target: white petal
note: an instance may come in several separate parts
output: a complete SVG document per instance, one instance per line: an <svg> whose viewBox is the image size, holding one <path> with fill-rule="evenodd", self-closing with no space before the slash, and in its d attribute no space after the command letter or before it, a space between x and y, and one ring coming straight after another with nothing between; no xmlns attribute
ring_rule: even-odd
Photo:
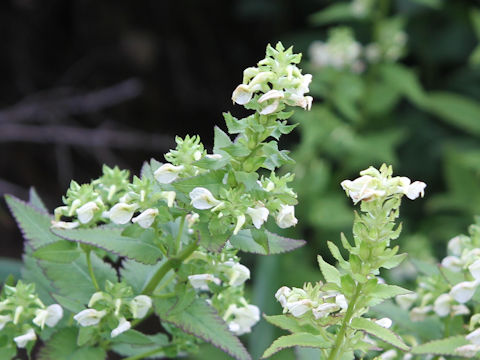
<svg viewBox="0 0 480 360"><path fill-rule="evenodd" d="M467 335L466 334L466 339L472 343L476 345L480 345L480 328L479 328L475 330Z"/></svg>
<svg viewBox="0 0 480 360"><path fill-rule="evenodd" d="M118 203L111 208L109 212L109 216L110 220L116 224L125 224L129 222L138 206L138 205L134 204Z"/></svg>
<svg viewBox="0 0 480 360"><path fill-rule="evenodd" d="M435 300L433 309L437 314L438 316L443 317L447 316L450 312L450 306L453 299L452 298L449 294L442 294Z"/></svg>
<svg viewBox="0 0 480 360"><path fill-rule="evenodd" d="M468 267L468 268L471 274L474 278L476 280L480 280L480 259L478 259L473 263Z"/></svg>
<svg viewBox="0 0 480 360"><path fill-rule="evenodd" d="M290 205L281 205L280 211L278 213L276 217L276 221L277 225L281 228L287 228L296 225L298 221L295 217L294 212L294 207Z"/></svg>
<svg viewBox="0 0 480 360"><path fill-rule="evenodd" d="M271 90L261 96L258 100L258 103L260 103L273 99L279 99L284 98L284 94L283 91L275 90Z"/></svg>
<svg viewBox="0 0 480 360"><path fill-rule="evenodd" d="M262 206L261 206L253 208L249 207L248 207L246 211L246 214L250 216L255 227L258 229L262 226L264 222L268 220L269 211L266 207Z"/></svg>
<svg viewBox="0 0 480 360"><path fill-rule="evenodd" d="M76 221L75 222L71 222L57 221L52 220L51 225L52 223L52 228L66 230L74 229L80 225L80 223Z"/></svg>
<svg viewBox="0 0 480 360"><path fill-rule="evenodd" d="M137 223L143 228L149 228L153 223L155 219L159 212L158 209L150 208L145 210L140 214L139 215L132 219L132 223Z"/></svg>
<svg viewBox="0 0 480 360"><path fill-rule="evenodd" d="M195 187L189 194L192 204L195 208L203 210L205 209L209 209L222 203L218 200L217 200L208 189L201 187Z"/></svg>
<svg viewBox="0 0 480 360"><path fill-rule="evenodd" d="M114 329L112 330L111 335L112 338L117 336L124 332L129 330L131 327L131 325L129 321L128 322L124 317L120 318L118 326Z"/></svg>
<svg viewBox="0 0 480 360"><path fill-rule="evenodd" d="M388 329L389 328L390 328L392 324L392 320L390 318L386 317L375 321L375 323L376 323L381 326Z"/></svg>
<svg viewBox="0 0 480 360"><path fill-rule="evenodd" d="M419 196L423 197L424 195L424 190L426 186L426 184L422 182L418 181L414 181L408 188L408 189L405 194L409 199L413 200L419 197Z"/></svg>
<svg viewBox="0 0 480 360"><path fill-rule="evenodd" d="M160 183L165 184L171 183L179 177L179 173L184 169L184 165L175 166L169 163L166 163L161 166L154 172L154 176L156 180Z"/></svg>
<svg viewBox="0 0 480 360"><path fill-rule="evenodd" d="M195 274L193 275L189 275L188 278L190 283L194 289L196 289L204 291L208 291L209 289L208 284L209 282L213 282L218 285L220 285L221 281L221 280L215 277L214 275L210 274Z"/></svg>
<svg viewBox="0 0 480 360"><path fill-rule="evenodd" d="M246 219L245 215L242 214L242 215L237 216L237 221L236 226L233 232L233 235L237 235L238 233L241 229L244 224Z"/></svg>
<svg viewBox="0 0 480 360"><path fill-rule="evenodd" d="M233 91L232 96L232 101L240 105L244 105L250 101L252 97L252 93L247 85L243 84L241 84L237 86L237 88Z"/></svg>
<svg viewBox="0 0 480 360"><path fill-rule="evenodd" d="M33 341L35 341L37 338L35 333L33 329L30 329L24 334L13 338L16 343L18 348L25 348L28 342Z"/></svg>
<svg viewBox="0 0 480 360"><path fill-rule="evenodd" d="M73 317L80 325L84 327L88 326L97 325L100 321L102 317L106 315L106 310L98 311L94 309L85 309Z"/></svg>
<svg viewBox="0 0 480 360"><path fill-rule="evenodd" d="M152 305L152 301L150 297L145 295L139 295L132 299L130 303L130 307L132 314L133 317L137 319L141 319L141 318L145 317Z"/></svg>
<svg viewBox="0 0 480 360"><path fill-rule="evenodd" d="M82 206L76 210L77 215L80 223L85 224L91 221L94 215L94 212L100 208L98 206L95 202L91 201Z"/></svg>
<svg viewBox="0 0 480 360"><path fill-rule="evenodd" d="M450 294L454 299L460 303L465 303L471 299L474 294L478 284L475 280L470 282L462 282L456 285L451 289Z"/></svg>

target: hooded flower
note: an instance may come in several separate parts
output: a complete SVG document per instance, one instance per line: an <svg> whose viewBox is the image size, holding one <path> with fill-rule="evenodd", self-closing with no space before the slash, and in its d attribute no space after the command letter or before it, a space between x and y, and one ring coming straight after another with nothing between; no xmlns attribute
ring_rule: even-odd
<svg viewBox="0 0 480 360"><path fill-rule="evenodd" d="M152 300L149 296L143 295L139 295L137 296L131 300L130 305L130 309L132 313L133 318L138 319L145 317L152 305Z"/></svg>
<svg viewBox="0 0 480 360"><path fill-rule="evenodd" d="M290 205L284 205L282 204L280 209L278 213L277 212L276 221L277 225L281 228L287 228L293 226L295 226L298 222L299 221L295 218L294 211L294 207Z"/></svg>
<svg viewBox="0 0 480 360"><path fill-rule="evenodd" d="M312 309L312 312L316 320L327 316L332 312L338 311L341 307L335 303L324 303L317 306L318 307Z"/></svg>
<svg viewBox="0 0 480 360"><path fill-rule="evenodd" d="M237 86L237 88L233 91L232 96L232 101L240 105L244 105L248 103L251 99L252 97L252 93L248 86L244 84L241 84Z"/></svg>
<svg viewBox="0 0 480 360"><path fill-rule="evenodd" d="M213 207L217 206L222 203L215 198L209 190L203 187L195 187L189 194L191 201L192 205L196 208L202 210L209 209Z"/></svg>
<svg viewBox="0 0 480 360"><path fill-rule="evenodd" d="M216 283L214 284L219 285L221 284L221 280L215 277L214 275L210 274L196 274L194 275L189 275L188 278L190 283L194 289L196 289L204 291L208 291L209 290L208 283L211 282Z"/></svg>
<svg viewBox="0 0 480 360"><path fill-rule="evenodd" d="M452 298L449 294L442 294L435 300L433 309L437 314L438 316L443 317L447 316L450 312L450 306L453 299Z"/></svg>
<svg viewBox="0 0 480 360"><path fill-rule="evenodd" d="M477 259L476 261L471 264L468 268L469 271L474 278L476 280L480 280L480 259Z"/></svg>
<svg viewBox="0 0 480 360"><path fill-rule="evenodd" d="M247 280L250 278L250 270L245 266L239 263L232 261L227 261L222 264L227 267L227 273L229 277L229 286L239 286L243 284Z"/></svg>
<svg viewBox="0 0 480 360"><path fill-rule="evenodd" d="M25 334L15 337L14 336L14 340L16 343L18 348L25 348L28 342L33 341L35 341L37 338L34 330L30 328Z"/></svg>
<svg viewBox="0 0 480 360"><path fill-rule="evenodd" d="M51 225L52 223L52 228L64 230L68 230L76 228L80 225L80 223L76 221L72 222L58 221L52 220Z"/></svg>
<svg viewBox="0 0 480 360"><path fill-rule="evenodd" d="M111 337L113 338L119 335L124 332L129 330L131 327L131 323L128 321L123 317L122 316L119 320L119 323L117 327L111 331Z"/></svg>
<svg viewBox="0 0 480 360"><path fill-rule="evenodd" d="M471 343L476 345L480 345L480 328L479 328L475 330L467 335L466 334L466 339L471 342Z"/></svg>
<svg viewBox="0 0 480 360"><path fill-rule="evenodd" d="M350 196L355 204L361 201L369 201L374 199L385 195L385 191L377 188L377 180L369 175L364 175L352 181L350 180L344 180L341 184L342 188L346 191L348 196Z"/></svg>
<svg viewBox="0 0 480 360"><path fill-rule="evenodd" d="M228 308L225 314L224 318L233 317L232 321L228 321L228 326L230 331L236 335L240 336L251 331L251 327L255 325L260 319L260 311L258 307L254 305L249 304L243 307L239 307L235 304L231 304Z"/></svg>
<svg viewBox="0 0 480 360"><path fill-rule="evenodd" d="M269 211L266 207L262 206L258 206L254 208L248 207L246 211L246 214L250 216L255 227L258 229L262 226L264 222L268 220Z"/></svg>
<svg viewBox="0 0 480 360"><path fill-rule="evenodd" d="M43 329L45 324L50 327L54 327L63 317L63 310L61 306L57 304L49 305L46 309L40 309L35 312L36 316L33 320L33 323Z"/></svg>
<svg viewBox="0 0 480 360"><path fill-rule="evenodd" d="M169 163L166 163L161 166L154 172L154 176L157 181L162 184L168 184L174 181L179 177L179 173L184 169L184 165L175 166Z"/></svg>
<svg viewBox="0 0 480 360"><path fill-rule="evenodd" d="M275 295L275 298L279 301L283 308L286 308L287 302L287 300L290 295L292 291L289 287L283 286L282 287L278 289Z"/></svg>
<svg viewBox="0 0 480 360"><path fill-rule="evenodd" d="M129 204L121 202L115 205L109 210L108 215L110 220L116 224L125 224L129 222L138 206L139 205L133 204Z"/></svg>
<svg viewBox="0 0 480 360"><path fill-rule="evenodd" d="M159 212L158 209L150 208L145 210L140 214L139 215L132 219L132 223L137 223L143 228L149 228L153 223L155 219Z"/></svg>
<svg viewBox="0 0 480 360"><path fill-rule="evenodd" d="M456 301L462 304L465 303L471 299L474 294L476 289L478 285L478 281L471 281L469 282L465 281L467 282L462 282L456 285L451 289L450 294Z"/></svg>
<svg viewBox="0 0 480 360"><path fill-rule="evenodd" d="M99 209L98 205L94 202L90 201L77 209L76 211L79 222L83 224L86 224L91 221L94 216L94 212Z"/></svg>
<svg viewBox="0 0 480 360"><path fill-rule="evenodd" d="M81 326L85 327L90 326L97 325L100 321L106 314L106 310L98 311L94 309L85 309L77 314L73 317Z"/></svg>

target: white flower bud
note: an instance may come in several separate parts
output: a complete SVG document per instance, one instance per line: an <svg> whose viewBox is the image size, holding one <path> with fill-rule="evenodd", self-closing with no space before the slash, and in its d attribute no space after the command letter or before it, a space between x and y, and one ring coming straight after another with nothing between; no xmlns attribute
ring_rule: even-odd
<svg viewBox="0 0 480 360"><path fill-rule="evenodd" d="M250 270L245 266L239 263L236 263L232 261L228 261L221 264L229 268L227 272L229 276L229 285L232 286L239 286L243 284L244 282L250 278Z"/></svg>
<svg viewBox="0 0 480 360"><path fill-rule="evenodd" d="M145 210L140 214L139 215L132 219L132 223L137 223L143 228L149 228L153 223L155 219L159 212L158 209L150 208Z"/></svg>
<svg viewBox="0 0 480 360"><path fill-rule="evenodd" d="M202 210L209 209L217 206L223 203L216 199L209 190L203 187L195 187L189 194L191 201L192 205L196 208Z"/></svg>
<svg viewBox="0 0 480 360"><path fill-rule="evenodd" d="M407 293L409 294L400 295L396 296L395 301L396 299L396 302L402 309L407 310L411 307L416 300L417 300L418 296L416 293Z"/></svg>
<svg viewBox="0 0 480 360"><path fill-rule="evenodd" d="M475 280L480 280L480 259L478 259L468 267L468 269Z"/></svg>
<svg viewBox="0 0 480 360"><path fill-rule="evenodd" d="M279 288L275 294L275 298L279 301L283 308L285 308L287 303L287 300L291 293L291 289L289 287L283 286L280 288Z"/></svg>
<svg viewBox="0 0 480 360"><path fill-rule="evenodd" d="M94 212L99 209L98 205L95 202L91 201L85 204L77 209L76 211L78 219L80 223L85 224L91 221L94 215Z"/></svg>
<svg viewBox="0 0 480 360"><path fill-rule="evenodd" d="M252 97L252 93L247 85L243 84L239 84L235 89L232 94L232 101L240 105L244 105L248 103L251 99Z"/></svg>
<svg viewBox="0 0 480 360"><path fill-rule="evenodd" d="M166 163L161 166L154 172L154 176L157 181L162 184L168 184L174 181L179 177L179 173L184 169L184 165L175 166L169 163Z"/></svg>
<svg viewBox="0 0 480 360"><path fill-rule="evenodd" d="M298 222L299 221L295 218L294 211L294 206L288 205L284 205L282 204L280 209L278 213L277 212L276 221L277 225L281 228L287 228L293 226L295 226Z"/></svg>
<svg viewBox="0 0 480 360"><path fill-rule="evenodd" d="M108 215L110 220L116 224L125 224L129 222L138 206L137 204L128 204L120 202L115 205L109 210Z"/></svg>
<svg viewBox="0 0 480 360"><path fill-rule="evenodd" d="M449 294L442 294L435 300L433 308L435 312L436 312L438 316L443 317L447 316L450 312L450 305L453 299L452 298Z"/></svg>
<svg viewBox="0 0 480 360"><path fill-rule="evenodd" d="M215 277L214 275L210 274L196 274L194 275L190 275L189 274L188 279L193 288L196 289L204 291L208 291L209 290L208 283L211 282L216 283L214 284L219 285L221 284L221 280Z"/></svg>
<svg viewBox="0 0 480 360"><path fill-rule="evenodd" d="M266 207L262 206L258 206L254 208L248 207L246 211L246 214L250 216L254 225L258 230L262 225L268 219L269 211Z"/></svg>
<svg viewBox="0 0 480 360"><path fill-rule="evenodd" d="M317 306L318 307L312 309L312 312L316 320L327 316L332 312L334 312L340 309L340 306L335 303L324 303Z"/></svg>
<svg viewBox="0 0 480 360"><path fill-rule="evenodd" d="M233 232L233 235L237 235L239 231L240 231L246 220L246 219L245 215L241 214L242 215L237 216L237 222L235 228Z"/></svg>
<svg viewBox="0 0 480 360"><path fill-rule="evenodd" d="M392 326L392 320L390 318L386 317L375 321L375 323L383 327L388 329L389 328Z"/></svg>
<svg viewBox="0 0 480 360"><path fill-rule="evenodd" d="M70 230L75 228L79 226L80 224L80 223L76 221L72 222L57 221L53 220L51 221L52 227L52 228L64 230Z"/></svg>
<svg viewBox="0 0 480 360"><path fill-rule="evenodd" d="M287 302L286 307L291 314L296 317L300 317L310 310L312 308L312 304L311 300L307 299L304 299L300 300L291 302Z"/></svg>
<svg viewBox="0 0 480 360"><path fill-rule="evenodd" d="M473 358L480 350L480 346L478 345L472 344L469 344L462 346L455 349L456 354L460 355L461 356L469 358Z"/></svg>
<svg viewBox="0 0 480 360"><path fill-rule="evenodd" d="M152 300L149 296L143 295L139 295L137 296L131 300L130 305L130 309L132 313L133 318L138 319L145 317L152 305Z"/></svg>
<svg viewBox="0 0 480 360"><path fill-rule="evenodd" d="M406 189L405 194L409 199L413 200L419 197L420 195L423 199L424 194L424 190L426 186L426 184L420 181L415 181Z"/></svg>
<svg viewBox="0 0 480 360"><path fill-rule="evenodd" d="M462 282L456 285L451 289L450 294L456 301L463 304L470 300L474 294L476 289L478 285L478 281L472 281L468 282Z"/></svg>
<svg viewBox="0 0 480 360"><path fill-rule="evenodd" d="M416 322L422 321L425 320L427 314L432 310L432 306L426 306L422 307L417 307L413 308L410 312L410 317L411 321Z"/></svg>
<svg viewBox="0 0 480 360"><path fill-rule="evenodd" d="M33 341L35 341L37 338L34 330L32 329L30 329L24 334L13 338L16 343L18 348L25 348L28 342Z"/></svg>
<svg viewBox="0 0 480 360"><path fill-rule="evenodd" d="M463 262L462 260L455 256L448 256L443 259L442 260L441 265L446 268L450 270L455 272L459 272L461 271L463 266Z"/></svg>
<svg viewBox="0 0 480 360"><path fill-rule="evenodd" d="M106 310L98 311L94 309L85 309L77 314L73 317L81 326L85 327L90 326L97 325L100 321L106 314Z"/></svg>
<svg viewBox="0 0 480 360"><path fill-rule="evenodd" d="M131 325L129 321L128 321L123 317L122 316L119 320L119 323L117 327L111 331L111 336L112 338L117 336L124 332L129 330L131 327Z"/></svg>
<svg viewBox="0 0 480 360"><path fill-rule="evenodd" d="M250 304L246 306L238 308L235 304L229 306L226 312L227 317L233 315L234 319L228 322L228 326L230 331L236 335L240 336L251 331L251 327L255 325L260 319L260 311L258 307Z"/></svg>
<svg viewBox="0 0 480 360"><path fill-rule="evenodd" d="M50 327L54 327L61 319L63 316L63 311L62 307L58 304L54 304L49 306L45 309L38 309L35 313L36 317L33 319L33 323L43 329L45 324Z"/></svg>
<svg viewBox="0 0 480 360"><path fill-rule="evenodd" d="M11 321L12 321L12 319L11 315L0 315L0 330L2 330L7 323Z"/></svg>

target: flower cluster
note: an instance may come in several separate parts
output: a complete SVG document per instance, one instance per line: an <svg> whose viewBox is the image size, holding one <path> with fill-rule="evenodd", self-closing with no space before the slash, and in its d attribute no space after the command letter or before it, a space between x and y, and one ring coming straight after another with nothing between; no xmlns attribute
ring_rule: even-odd
<svg viewBox="0 0 480 360"><path fill-rule="evenodd" d="M348 305L345 296L335 291L322 291L323 283L319 282L315 286L310 283L305 284L303 288L291 288L284 286L277 290L275 296L278 302L279 301L283 308L283 313L289 313L298 318L308 314L312 315L316 320L324 318L335 312L346 312Z"/></svg>
<svg viewBox="0 0 480 360"><path fill-rule="evenodd" d="M5 334L11 334L15 343L18 348L26 348L28 343L33 342L37 339L36 333L44 329L45 325L52 327L56 326L63 316L63 310L61 306L57 304L45 306L35 293L35 288L34 284L25 284L20 280L15 287L4 285L4 291L0 305L0 330L3 330ZM36 329L31 325L33 324L38 328Z"/></svg>
<svg viewBox="0 0 480 360"><path fill-rule="evenodd" d="M279 42L274 49L270 44L267 48L267 57L259 62L257 67L252 67L248 68L244 71L243 82L234 91L232 95L232 100L238 104L255 109L262 115L269 115L282 111L285 107L285 105L302 107L304 109L310 109L313 100L311 96L305 96L309 91L309 85L312 79L310 74L302 75L301 71L296 65L301 61L301 54L292 54L292 48L285 50Z"/></svg>
<svg viewBox="0 0 480 360"><path fill-rule="evenodd" d="M105 287L107 291L99 291L93 294L90 299L88 304L88 308L79 312L73 317L81 327L86 327L99 325L104 319L103 323L107 328L110 323L117 324L115 328L109 330L112 338L117 336L131 328L131 323L126 319L141 319L146 316L152 305L152 301L150 297L145 295L132 296L132 289L128 286L122 283L115 284L107 281Z"/></svg>

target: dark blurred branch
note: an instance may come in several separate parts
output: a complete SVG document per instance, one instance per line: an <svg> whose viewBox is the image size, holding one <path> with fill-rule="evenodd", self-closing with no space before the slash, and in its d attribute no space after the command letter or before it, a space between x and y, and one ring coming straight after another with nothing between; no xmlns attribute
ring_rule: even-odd
<svg viewBox="0 0 480 360"><path fill-rule="evenodd" d="M138 79L132 78L103 89L77 95L69 95L58 98L50 99L45 98L20 102L13 106L0 111L0 123L23 122L33 120L43 120L64 115L75 115L98 112L99 110L119 104L127 100L137 97L142 92L142 84Z"/></svg>
<svg viewBox="0 0 480 360"><path fill-rule="evenodd" d="M24 142L45 144L49 143L71 145L76 146L110 148L155 150L165 152L176 145L174 140L171 136L144 133L140 132L116 130L102 128L92 129L70 126L40 125L0 124L0 143L5 142Z"/></svg>

